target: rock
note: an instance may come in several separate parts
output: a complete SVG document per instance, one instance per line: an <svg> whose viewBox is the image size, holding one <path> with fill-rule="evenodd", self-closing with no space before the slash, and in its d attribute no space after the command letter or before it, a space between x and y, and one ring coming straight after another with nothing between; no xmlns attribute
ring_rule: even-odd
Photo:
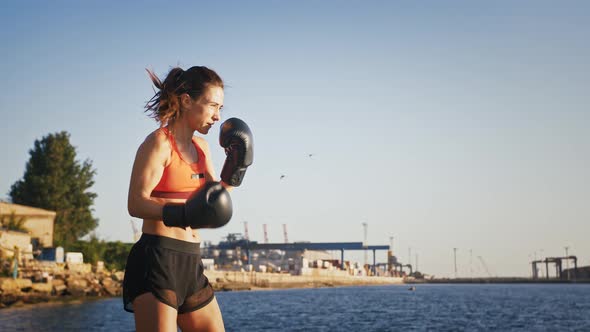
<svg viewBox="0 0 590 332"><path fill-rule="evenodd" d="M18 299L10 305L13 307L21 307L25 304L24 303L20 298L16 298Z"/></svg>
<svg viewBox="0 0 590 332"><path fill-rule="evenodd" d="M17 294L23 291L27 291L31 290L32 286L32 281L28 279L20 279L4 278L0 278L0 291L4 294Z"/></svg>
<svg viewBox="0 0 590 332"><path fill-rule="evenodd" d="M68 288L66 292L75 297L81 297L86 295L86 289L76 288Z"/></svg>
<svg viewBox="0 0 590 332"><path fill-rule="evenodd" d="M91 296L99 296L103 295L102 288L103 287L97 287L96 285L92 285L92 286L85 290L86 295Z"/></svg>
<svg viewBox="0 0 590 332"><path fill-rule="evenodd" d="M249 290L253 289L249 283L237 282L230 282L224 283L226 282L222 283L218 283L212 284L213 289L216 291L234 291Z"/></svg>
<svg viewBox="0 0 590 332"><path fill-rule="evenodd" d="M121 295L121 287L117 285L113 284L114 285L106 286L104 288L105 291L108 295L113 296L117 296Z"/></svg>
<svg viewBox="0 0 590 332"><path fill-rule="evenodd" d="M63 286L65 285L65 281L61 279L53 279L51 282L51 283L54 287L59 286Z"/></svg>
<svg viewBox="0 0 590 332"><path fill-rule="evenodd" d="M87 287L89 283L88 282L85 278L73 277L72 277L67 280L67 284L68 288L85 288Z"/></svg>
<svg viewBox="0 0 590 332"><path fill-rule="evenodd" d="M2 294L2 296L0 296L0 303L1 303L6 306L9 306L15 303L19 300L19 296L15 294Z"/></svg>
<svg viewBox="0 0 590 332"><path fill-rule="evenodd" d="M15 279L9 278L0 278L0 291L1 289L3 295L10 294L16 294L20 293L20 287L18 284Z"/></svg>
<svg viewBox="0 0 590 332"><path fill-rule="evenodd" d="M53 286L53 289L56 295L63 295L67 288L66 286L62 284L63 285L57 285Z"/></svg>
<svg viewBox="0 0 590 332"><path fill-rule="evenodd" d="M97 273L102 273L104 270L104 261L97 261L96 266L94 268L94 272Z"/></svg>
<svg viewBox="0 0 590 332"><path fill-rule="evenodd" d="M92 267L91 264L87 263L67 263L67 267L70 272L75 272L79 273L86 274L90 273L92 271Z"/></svg>
<svg viewBox="0 0 590 332"><path fill-rule="evenodd" d="M50 298L48 294L30 294L25 296L21 299L23 303L31 304L43 302L48 302Z"/></svg>
<svg viewBox="0 0 590 332"><path fill-rule="evenodd" d="M89 284L87 280L83 278L77 277L70 277L67 282L67 292L72 295L75 296L82 296L86 294L90 289L88 289Z"/></svg>
<svg viewBox="0 0 590 332"><path fill-rule="evenodd" d="M111 277L113 280L122 282L124 279L124 272L122 271L117 271L113 273L112 272Z"/></svg>
<svg viewBox="0 0 590 332"><path fill-rule="evenodd" d="M23 291L29 291L32 287L32 281L29 279L15 279L16 282L19 288Z"/></svg>
<svg viewBox="0 0 590 332"><path fill-rule="evenodd" d="M33 283L32 286L32 291L36 293L40 293L48 295L51 294L51 293L53 289L53 285L50 283Z"/></svg>
<svg viewBox="0 0 590 332"><path fill-rule="evenodd" d="M107 277L102 280L103 290L104 288L105 293L111 296L116 296L121 295L121 283L112 279Z"/></svg>
<svg viewBox="0 0 590 332"><path fill-rule="evenodd" d="M35 282L39 282L43 281L43 272L39 271L35 271L32 276L32 280Z"/></svg>

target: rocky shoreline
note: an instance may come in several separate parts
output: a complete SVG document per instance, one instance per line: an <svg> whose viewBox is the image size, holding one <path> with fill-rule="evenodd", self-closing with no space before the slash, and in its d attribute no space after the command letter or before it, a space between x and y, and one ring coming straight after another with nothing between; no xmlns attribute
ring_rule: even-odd
<svg viewBox="0 0 590 332"><path fill-rule="evenodd" d="M124 271L107 271L99 267L93 267L89 264L62 264L53 262L29 261L23 267L19 268L19 277L15 279L8 277L0 277L0 308L4 308L24 304L32 304L56 301L73 301L79 299L121 296L122 284L124 275Z"/></svg>

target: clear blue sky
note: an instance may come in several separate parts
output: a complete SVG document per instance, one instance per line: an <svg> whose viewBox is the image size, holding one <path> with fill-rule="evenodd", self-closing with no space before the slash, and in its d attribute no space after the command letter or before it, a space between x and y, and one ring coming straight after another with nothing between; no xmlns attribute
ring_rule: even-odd
<svg viewBox="0 0 590 332"><path fill-rule="evenodd" d="M393 235L395 251L405 263L409 246L418 256L420 270L440 276L453 276L453 247L457 247L459 275L469 276L469 249L473 250L473 274L485 275L476 257L481 255L495 275L529 275L531 257L564 255L564 245L579 256L581 265L590 265L590 109L590 43L590 5L584 1L405 2L373 1L222 2L197 4L193 2L15 2L0 4L0 68L1 156L0 198L7 199L10 185L22 177L34 140L61 130L69 131L80 160L89 158L97 170L95 216L101 220L97 232L103 239L131 241L132 235L126 201L131 166L137 147L157 125L142 112L153 91L144 68L149 67L162 76L173 66L205 65L217 70L227 83L224 117L242 117L251 127L255 136L256 157L241 188L234 192L235 214L231 223L222 229L202 231L204 239L216 242L229 232L243 232L243 221L248 221L251 239L262 241L262 225L267 222L271 242L282 242L282 223L287 223L290 241L363 241L362 222L367 222L370 244L387 244ZM225 158L217 144L218 126L208 135L217 171ZM360 253L345 257L363 259Z"/></svg>

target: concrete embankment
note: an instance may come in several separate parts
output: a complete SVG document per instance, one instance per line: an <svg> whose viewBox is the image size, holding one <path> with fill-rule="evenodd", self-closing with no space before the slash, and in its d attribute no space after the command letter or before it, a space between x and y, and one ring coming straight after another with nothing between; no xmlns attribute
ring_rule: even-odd
<svg viewBox="0 0 590 332"><path fill-rule="evenodd" d="M341 286L379 285L392 284L403 284L403 278L367 276L352 276L345 273L317 273L310 275L295 275L276 273L246 272L240 271L205 271L205 273L215 290L244 290L267 289L298 288L328 287Z"/></svg>

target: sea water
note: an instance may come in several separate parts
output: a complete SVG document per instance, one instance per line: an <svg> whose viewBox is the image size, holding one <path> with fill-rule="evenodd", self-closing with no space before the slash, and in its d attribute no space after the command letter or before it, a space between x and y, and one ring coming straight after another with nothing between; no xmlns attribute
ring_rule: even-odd
<svg viewBox="0 0 590 332"><path fill-rule="evenodd" d="M430 285L417 285L415 290L410 290L408 285L375 286L228 292L216 293L227 331L442 331L590 331L590 284L487 284L483 285L434 284ZM0 310L0 331L134 331L133 315L123 311L121 298L110 298L81 303L38 305Z"/></svg>

